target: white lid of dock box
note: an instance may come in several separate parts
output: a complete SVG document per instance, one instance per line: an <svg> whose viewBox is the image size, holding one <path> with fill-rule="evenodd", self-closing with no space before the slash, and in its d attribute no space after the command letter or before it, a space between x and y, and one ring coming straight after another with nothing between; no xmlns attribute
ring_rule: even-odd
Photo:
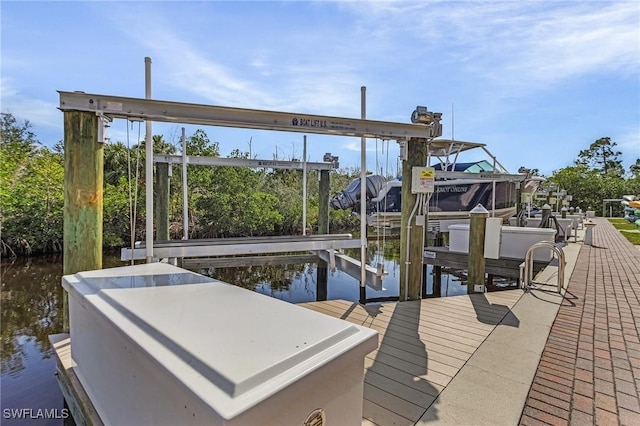
<svg viewBox="0 0 640 426"><path fill-rule="evenodd" d="M325 374L332 363L344 370L345 362L336 362L343 358L359 366L356 376L362 377L364 356L377 347L377 335L375 331L168 265L156 263L80 273L63 277L63 287L70 293L72 357L77 364L80 379L104 420L115 423L182 423L234 424L230 419L239 418L238 424L253 421L245 413L278 393L289 392L287 400L294 401L306 387L310 393L314 385L292 386L319 369ZM262 403L260 414L263 422L265 413L281 413L293 407L265 407ZM359 408L362 404L362 385L360 381ZM122 415L128 404L133 413Z"/></svg>

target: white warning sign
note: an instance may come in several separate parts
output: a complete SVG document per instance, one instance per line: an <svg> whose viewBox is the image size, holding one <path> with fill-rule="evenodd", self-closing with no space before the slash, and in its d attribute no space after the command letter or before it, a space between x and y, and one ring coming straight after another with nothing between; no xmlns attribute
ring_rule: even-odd
<svg viewBox="0 0 640 426"><path fill-rule="evenodd" d="M412 193L434 193L435 169L431 167L414 167L412 170Z"/></svg>

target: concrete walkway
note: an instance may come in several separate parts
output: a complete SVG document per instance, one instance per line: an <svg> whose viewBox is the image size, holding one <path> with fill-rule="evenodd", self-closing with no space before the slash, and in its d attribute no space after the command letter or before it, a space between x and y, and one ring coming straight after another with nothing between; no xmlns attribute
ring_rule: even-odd
<svg viewBox="0 0 640 426"><path fill-rule="evenodd" d="M629 242L605 219L595 219L593 246L582 246L564 299L553 324L528 395L520 421L521 425L640 425L640 250Z"/></svg>
<svg viewBox="0 0 640 426"><path fill-rule="evenodd" d="M534 277L534 289L524 293L510 311L487 338L424 414L417 424L460 425L518 425L525 403L549 335L563 300L562 294L557 293L558 271L557 260ZM563 286L567 286L582 244L573 242L563 246L566 263Z"/></svg>
<svg viewBox="0 0 640 426"><path fill-rule="evenodd" d="M629 242L605 219L595 219L596 225L593 232L593 246L582 245L583 232L579 234L578 244L571 243L564 247L566 259L565 281L566 291L564 298L554 292L557 281L557 268L548 267L535 278L536 289L524 294L511 310L512 315L505 318L488 337L418 422L422 424L469 425L640 425L640 250ZM519 324L515 328L508 322L517 317Z"/></svg>

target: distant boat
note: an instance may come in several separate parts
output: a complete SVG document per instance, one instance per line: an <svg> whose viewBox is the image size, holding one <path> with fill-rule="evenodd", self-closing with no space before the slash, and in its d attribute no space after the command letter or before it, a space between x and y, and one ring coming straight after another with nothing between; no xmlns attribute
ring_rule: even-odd
<svg viewBox="0 0 640 426"><path fill-rule="evenodd" d="M521 168L521 173L509 174L489 152L493 165L486 160L470 162L457 162L458 154L473 148L481 148L488 153L484 144L446 140L434 140L430 147L430 156L440 160L431 166L436 170L436 179L434 183L434 192L430 200L428 216L429 221L468 219L470 210L480 203L491 212L493 217L508 218L516 214L518 199L518 184L522 193L533 194L545 179L538 176L530 176L528 170ZM401 213L402 185L401 179L386 180L380 175L369 175L367 179L367 205L368 225L394 227L399 226ZM335 209L351 209L356 213L360 211L360 179L355 179L341 192L335 195L329 204Z"/></svg>
<svg viewBox="0 0 640 426"><path fill-rule="evenodd" d="M624 207L624 219L639 226L640 226L640 197L633 195L623 195L621 203Z"/></svg>

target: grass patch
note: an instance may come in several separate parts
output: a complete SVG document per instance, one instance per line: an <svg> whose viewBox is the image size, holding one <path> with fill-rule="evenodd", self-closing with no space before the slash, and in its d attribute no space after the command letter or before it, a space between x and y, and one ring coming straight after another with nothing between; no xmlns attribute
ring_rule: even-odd
<svg viewBox="0 0 640 426"><path fill-rule="evenodd" d="M640 227L622 218L609 218L608 220L612 223L614 227L620 231L622 235L629 240L632 244L636 245L640 245Z"/></svg>
<svg viewBox="0 0 640 426"><path fill-rule="evenodd" d="M622 218L609 218L608 220L613 224L616 229L623 230L640 230L640 227Z"/></svg>

